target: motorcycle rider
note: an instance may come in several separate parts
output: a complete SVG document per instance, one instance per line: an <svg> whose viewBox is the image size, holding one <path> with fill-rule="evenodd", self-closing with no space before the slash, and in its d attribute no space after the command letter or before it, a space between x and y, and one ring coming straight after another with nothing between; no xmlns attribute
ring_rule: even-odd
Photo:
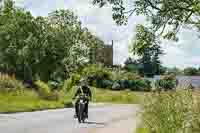
<svg viewBox="0 0 200 133"><path fill-rule="evenodd" d="M80 82L81 85L80 86L77 90L75 94L73 99L74 99L78 96L82 94L85 94L87 96L85 109L86 117L87 119L88 117L88 108L89 100L91 100L92 96L91 90L90 89L87 84L87 79L81 79ZM78 100L76 100L75 105L75 113L74 117L77 118L78 110Z"/></svg>

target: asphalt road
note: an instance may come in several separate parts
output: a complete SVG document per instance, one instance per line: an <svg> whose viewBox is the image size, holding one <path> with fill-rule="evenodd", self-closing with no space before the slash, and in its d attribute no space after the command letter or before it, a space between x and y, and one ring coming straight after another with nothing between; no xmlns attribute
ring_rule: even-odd
<svg viewBox="0 0 200 133"><path fill-rule="evenodd" d="M79 124L77 120L73 118L74 109L66 109L52 110L33 112L22 113L12 114L0 114L0 133L112 133L110 132L119 133L133 133L136 127L137 119L136 115L139 110L139 105L99 105L97 106L91 106L89 109L89 119L83 124Z"/></svg>

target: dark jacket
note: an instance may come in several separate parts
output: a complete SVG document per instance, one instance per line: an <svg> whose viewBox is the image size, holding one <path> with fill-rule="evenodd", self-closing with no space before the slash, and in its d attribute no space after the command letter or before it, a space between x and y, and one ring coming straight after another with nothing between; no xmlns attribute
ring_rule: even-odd
<svg viewBox="0 0 200 133"><path fill-rule="evenodd" d="M87 86L82 86L80 87L79 87L75 94L75 97L81 94L83 90L83 92L84 94L91 98L92 98L92 94L90 88ZM82 90L81 91L81 89L82 89Z"/></svg>

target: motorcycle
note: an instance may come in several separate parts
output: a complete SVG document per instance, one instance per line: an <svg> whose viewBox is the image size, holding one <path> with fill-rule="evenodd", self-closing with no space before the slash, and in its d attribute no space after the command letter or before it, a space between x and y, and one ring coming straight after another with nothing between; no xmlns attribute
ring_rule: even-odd
<svg viewBox="0 0 200 133"><path fill-rule="evenodd" d="M84 123L86 118L85 108L88 101L87 100L87 96L85 95L80 95L78 99L78 111L76 112L78 112L77 116L79 124L80 123Z"/></svg>

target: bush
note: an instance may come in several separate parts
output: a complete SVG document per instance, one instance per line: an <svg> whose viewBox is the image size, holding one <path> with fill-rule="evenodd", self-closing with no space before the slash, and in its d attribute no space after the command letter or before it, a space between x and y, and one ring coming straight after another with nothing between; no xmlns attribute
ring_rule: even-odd
<svg viewBox="0 0 200 133"><path fill-rule="evenodd" d="M45 82L39 80L34 83L36 84L38 91L39 95L45 99L50 95L51 91L51 90L48 85L49 84L43 83Z"/></svg>
<svg viewBox="0 0 200 133"><path fill-rule="evenodd" d="M150 81L142 79L136 79L134 80L121 80L119 81L120 87L121 88L127 89L131 89L133 91L150 91L151 87L150 83L151 85L151 82Z"/></svg>
<svg viewBox="0 0 200 133"><path fill-rule="evenodd" d="M129 72L123 71L113 71L112 76L114 81L115 80L133 80L140 79L140 78L137 74Z"/></svg>
<svg viewBox="0 0 200 133"><path fill-rule="evenodd" d="M73 86L72 79L70 78L66 80L65 79L62 90L67 91L69 91Z"/></svg>
<svg viewBox="0 0 200 133"><path fill-rule="evenodd" d="M64 81L63 85L62 90L69 91L73 86L77 85L81 78L82 77L78 74L72 74L70 78Z"/></svg>
<svg viewBox="0 0 200 133"><path fill-rule="evenodd" d="M48 81L48 86L50 86L50 88L54 90L61 89L63 85L63 82L53 81Z"/></svg>
<svg viewBox="0 0 200 133"><path fill-rule="evenodd" d="M98 83L98 87L101 88L111 89L113 84L113 81L109 80L102 80L102 81Z"/></svg>
<svg viewBox="0 0 200 133"><path fill-rule="evenodd" d="M77 74L72 74L71 77L72 82L73 86L79 83L80 79L81 79L81 75Z"/></svg>
<svg viewBox="0 0 200 133"><path fill-rule="evenodd" d="M5 74L1 74L0 77L0 92L8 92L20 90L24 89L25 87L22 82L19 81L15 79L15 78Z"/></svg>
<svg viewBox="0 0 200 133"><path fill-rule="evenodd" d="M121 90L122 89L119 83L118 82L114 82L112 86L112 90Z"/></svg>
<svg viewBox="0 0 200 133"><path fill-rule="evenodd" d="M161 79L156 81L155 84L155 89L159 91L161 90L165 90L165 91L169 90L173 90L176 86L176 79L174 75L165 75L161 77Z"/></svg>
<svg viewBox="0 0 200 133"><path fill-rule="evenodd" d="M110 70L99 65L90 65L86 67L82 70L81 74L85 77L90 77L94 79L92 80L102 80L107 79L107 80L111 79L112 75L111 71Z"/></svg>
<svg viewBox="0 0 200 133"><path fill-rule="evenodd" d="M144 80L136 80L135 85L136 83L136 90L139 91L150 91L151 89L151 82L148 80L142 79Z"/></svg>
<svg viewBox="0 0 200 133"><path fill-rule="evenodd" d="M50 93L46 96L45 97L46 100L57 100L57 101L60 99L60 95L59 91L55 91L57 90L54 91Z"/></svg>

